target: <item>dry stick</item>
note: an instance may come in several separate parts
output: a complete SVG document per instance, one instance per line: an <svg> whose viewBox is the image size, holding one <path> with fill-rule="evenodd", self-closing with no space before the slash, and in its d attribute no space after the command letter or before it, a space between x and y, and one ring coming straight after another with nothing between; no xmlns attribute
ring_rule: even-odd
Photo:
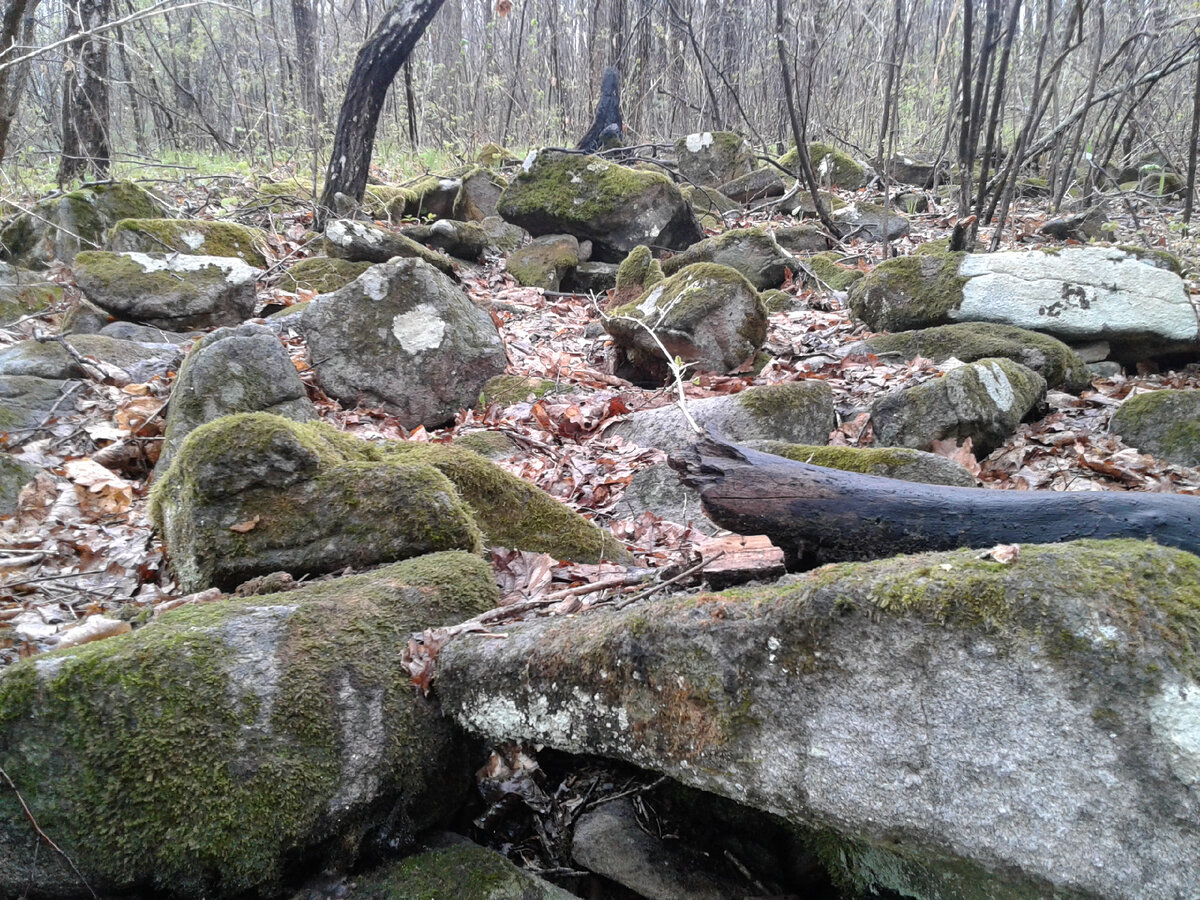
<svg viewBox="0 0 1200 900"><path fill-rule="evenodd" d="M0 776L7 784L12 791L38 837L45 842L64 859L71 869L95 900L100 900L99 896L90 885L71 857L56 844L42 829L12 779L4 769L0 766Z"/></svg>
<svg viewBox="0 0 1200 900"><path fill-rule="evenodd" d="M725 551L721 551L707 559L702 559L697 563L674 576L659 583L643 591L637 593L615 604L614 609L621 610L632 604L648 597L668 586L678 582L700 571L708 565L720 559L726 555Z"/></svg>

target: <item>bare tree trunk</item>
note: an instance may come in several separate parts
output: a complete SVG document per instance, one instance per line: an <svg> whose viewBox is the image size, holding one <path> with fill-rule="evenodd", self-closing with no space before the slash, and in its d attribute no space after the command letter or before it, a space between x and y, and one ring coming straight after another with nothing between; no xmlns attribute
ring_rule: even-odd
<svg viewBox="0 0 1200 900"><path fill-rule="evenodd" d="M28 73L28 62L13 67L0 69L0 163L4 160L9 132L18 111ZM30 35L32 31L33 15L40 0L11 0L6 5L2 22L0 22L0 63L8 56L17 56L18 37Z"/></svg>
<svg viewBox="0 0 1200 900"><path fill-rule="evenodd" d="M107 35L89 34L109 19L110 0L68 0L65 10L67 22L67 37L81 36L67 45L63 73L62 119L62 146L57 175L59 185L88 172L102 179L109 172L111 151L109 136L109 76Z"/></svg>
<svg viewBox="0 0 1200 900"><path fill-rule="evenodd" d="M319 79L319 43L317 39L315 15L309 0L291 0L291 7L300 78L301 98L305 110L318 124L324 120L324 104Z"/></svg>
<svg viewBox="0 0 1200 900"><path fill-rule="evenodd" d="M1200 135L1200 57L1198 55L1196 80L1193 101L1192 117L1188 150L1188 168L1186 193L1183 217L1185 223L1189 223L1192 216L1195 193L1197 164L1197 142Z"/></svg>
<svg viewBox="0 0 1200 900"><path fill-rule="evenodd" d="M359 51L348 83L339 118L318 212L318 224L323 224L328 211L336 208L335 198L340 193L356 203L361 201L367 181L377 125L387 91L395 76L442 5L443 0L400 0L387 12Z"/></svg>

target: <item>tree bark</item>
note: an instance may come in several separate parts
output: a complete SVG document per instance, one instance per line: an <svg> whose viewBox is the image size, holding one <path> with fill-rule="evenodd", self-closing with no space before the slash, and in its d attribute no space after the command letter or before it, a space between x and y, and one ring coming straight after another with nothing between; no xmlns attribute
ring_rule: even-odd
<svg viewBox="0 0 1200 900"><path fill-rule="evenodd" d="M395 76L442 5L443 0L399 0L384 16L358 53L347 87L340 113L318 212L318 224L322 226L328 211L335 209L335 198L341 193L356 203L361 201L367 181L377 125L387 91Z"/></svg>
<svg viewBox="0 0 1200 900"><path fill-rule="evenodd" d="M1189 224L1192 216L1195 193L1197 164L1197 143L1200 136L1200 56L1198 56L1196 77L1193 100L1192 116L1188 150L1188 165L1185 203L1183 213L1184 224Z"/></svg>
<svg viewBox="0 0 1200 900"><path fill-rule="evenodd" d="M1200 498L1182 495L1117 492L1033 492L950 487L914 483L808 465L725 442L711 436L670 457L669 463L689 486L701 488L704 512L719 526L744 535L765 534L784 551L789 569L805 569L830 562L872 559L907 553L993 546L1000 543L1052 543L1085 538L1146 538L1195 553L1200 551Z"/></svg>
<svg viewBox="0 0 1200 900"><path fill-rule="evenodd" d="M56 179L60 185L76 177L87 174L100 178L107 177L110 165L111 149L109 137L109 73L107 36L89 33L109 19L110 0L68 0L65 10L68 37L80 35L66 46L63 75L62 122L62 147Z"/></svg>
<svg viewBox="0 0 1200 900"><path fill-rule="evenodd" d="M4 160L8 137L17 113L27 78L29 66L27 62L15 67L0 69L0 164ZM8 56L17 56L18 38L31 36L33 28L33 15L40 0L11 0L6 6L0 28L0 63Z"/></svg>
<svg viewBox="0 0 1200 900"><path fill-rule="evenodd" d="M324 120L324 107L319 78L319 43L317 37L314 11L309 0L291 0L291 9L296 42L302 103L306 111L317 124Z"/></svg>

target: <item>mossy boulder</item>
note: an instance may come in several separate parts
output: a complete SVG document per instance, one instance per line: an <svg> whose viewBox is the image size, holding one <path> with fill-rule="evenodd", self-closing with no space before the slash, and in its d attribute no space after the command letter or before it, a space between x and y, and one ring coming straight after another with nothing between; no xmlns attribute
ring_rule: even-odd
<svg viewBox="0 0 1200 900"><path fill-rule="evenodd" d="M941 377L878 398L871 406L871 418L877 443L886 446L901 446L921 450L929 450L933 441L951 439L960 442L970 437L976 455L984 457L1010 437L1018 424L1030 414L1046 392L1046 381L1042 376L1027 367L1008 359L985 359L953 369Z"/></svg>
<svg viewBox="0 0 1200 900"><path fill-rule="evenodd" d="M737 442L761 440L776 440L800 444L824 444L837 423L830 385L822 381L812 380L751 387L737 394L688 401L688 411L701 429L713 428L728 439ZM673 404L635 414L607 429L605 435L618 435L635 444L671 452L682 448L699 439L700 435L692 431L679 407Z"/></svg>
<svg viewBox="0 0 1200 900"><path fill-rule="evenodd" d="M64 335L81 334L96 334L109 325L117 321L113 315L80 296L77 302L70 306L62 318L60 324L60 333Z"/></svg>
<svg viewBox="0 0 1200 900"><path fill-rule="evenodd" d="M0 516L10 516L16 511L19 494L23 487L37 475L40 470L33 466L16 459L7 453L0 453Z"/></svg>
<svg viewBox="0 0 1200 900"><path fill-rule="evenodd" d="M317 294L330 293L350 283L369 268L373 264L369 262L354 262L344 259L317 256L299 261L286 271L277 284L280 289L294 293L309 291Z"/></svg>
<svg viewBox="0 0 1200 900"><path fill-rule="evenodd" d="M483 408L493 404L504 406L539 398L553 391L557 386L555 381L532 376L510 375L498 375L488 380L480 391L479 404Z"/></svg>
<svg viewBox="0 0 1200 900"><path fill-rule="evenodd" d="M108 250L152 253L173 252L191 255L237 257L252 266L264 268L267 262L261 248L266 247L266 232L261 229L230 222L194 219L124 219L117 222L108 233Z"/></svg>
<svg viewBox="0 0 1200 900"><path fill-rule="evenodd" d="M823 285L834 291L846 291L866 274L863 270L841 264L841 255L833 251L829 251L809 256L804 262L815 278L819 285Z"/></svg>
<svg viewBox="0 0 1200 900"><path fill-rule="evenodd" d="M354 438L322 423L299 423L263 412L222 417L191 432L151 495L151 516L163 535L172 567L184 590L234 586L251 577L283 570L296 575L372 565L445 549L479 550L484 543L550 553L558 558L594 562L602 558L625 559L624 551L611 537L545 493L466 450L438 444L401 443L380 445Z"/></svg>
<svg viewBox="0 0 1200 900"><path fill-rule="evenodd" d="M1053 337L1013 326L979 323L955 324L873 337L861 343L861 349L876 354L897 354L907 360L920 356L940 363L952 357L968 363L990 357L1004 357L1031 368L1045 378L1049 388L1077 393L1090 386L1091 378L1085 362L1070 347Z"/></svg>
<svg viewBox="0 0 1200 900"><path fill-rule="evenodd" d="M691 204L697 216L720 225L723 217L726 213L738 212L742 211L742 205L734 201L715 188L703 187L697 187L693 185L685 185L681 187L682 196Z"/></svg>
<svg viewBox="0 0 1200 900"><path fill-rule="evenodd" d="M1186 182L1180 175L1166 170L1165 172L1149 173L1141 177L1137 184L1138 192L1157 198L1176 198L1181 197L1186 189Z"/></svg>
<svg viewBox="0 0 1200 900"><path fill-rule="evenodd" d="M830 184L846 190L857 190L866 186L874 176L873 170L866 164L858 161L840 149L821 142L814 142L809 145L809 156L815 174L822 184ZM796 147L793 145L784 156L780 158L779 163L790 171L795 171L799 161Z"/></svg>
<svg viewBox="0 0 1200 900"><path fill-rule="evenodd" d="M897 154L892 157L887 166L889 176L895 181L923 188L933 188L939 179L939 175L944 177L944 171L940 171L935 163L902 154Z"/></svg>
<svg viewBox="0 0 1200 900"><path fill-rule="evenodd" d="M302 326L311 353L318 382L327 393L350 407L362 401L378 404L399 417L406 428L439 427L450 422L461 408L472 408L486 379L503 372L507 362L503 341L489 313L474 304L456 283L420 259L399 258L373 267L349 285L313 300L303 313Z"/></svg>
<svg viewBox="0 0 1200 900"><path fill-rule="evenodd" d="M522 445L507 432L487 430L456 434L452 441L453 446L473 452L486 459L493 460L509 457L522 450Z"/></svg>
<svg viewBox="0 0 1200 900"><path fill-rule="evenodd" d="M447 255L430 249L401 233L365 223L347 219L339 219L328 222L324 235L325 250L328 256L358 262L383 263L397 257L420 259L448 275L454 275L453 263Z"/></svg>
<svg viewBox="0 0 1200 900"><path fill-rule="evenodd" d="M400 232L413 240L456 258L471 261L481 261L490 242L487 232L476 222L459 221L450 219L440 219L431 224L406 226Z"/></svg>
<svg viewBox="0 0 1200 900"><path fill-rule="evenodd" d="M540 288L552 291L558 291L564 278L580 261L579 241L573 236L569 235L544 235L511 253L505 263L506 270L523 286Z"/></svg>
<svg viewBox="0 0 1200 900"><path fill-rule="evenodd" d="M618 262L639 243L670 249L682 249L704 237L690 206L670 179L661 173L631 169L596 157L547 150L533 153L512 183L502 192L497 209L505 220L524 227L533 235L568 233L593 242L597 260Z"/></svg>
<svg viewBox="0 0 1200 900"><path fill-rule="evenodd" d="M500 598L486 563L462 552L428 555L364 574L270 595L182 607L128 634L27 660L0 673L0 764L64 854L46 853L14 791L0 793L0 893L74 896L82 884L64 858L101 894L161 892L184 898L280 893L300 857L313 866L350 866L381 827L410 847L416 833L445 823L469 794L472 764L459 732L413 689L409 672L398 662L412 632L460 621L493 607Z"/></svg>
<svg viewBox="0 0 1200 900"><path fill-rule="evenodd" d="M475 158L476 163L480 165L495 168L518 164L521 160L511 151L494 142L487 142L477 152Z"/></svg>
<svg viewBox="0 0 1200 900"><path fill-rule="evenodd" d="M799 829L849 897L875 891L926 900L1189 897L1200 893L1200 870L1187 862L1200 857L1200 754L1193 739L1200 724L1200 557L1136 540L1059 544L1025 546L1009 565L967 550L827 566L782 585L655 599L603 617L551 618L509 626L503 641L471 634L442 648L434 682L443 708L458 724L490 741L535 742L563 752L619 759L787 820Z"/></svg>
<svg viewBox="0 0 1200 900"><path fill-rule="evenodd" d="M789 199L786 207L794 217L802 219L812 219L817 218L816 208L811 193L802 189L799 194ZM827 211L835 213L848 208L848 202L828 191L819 191L818 193Z"/></svg>
<svg viewBox="0 0 1200 900"><path fill-rule="evenodd" d="M159 472L165 472L187 436L199 426L227 415L250 412L266 412L300 422L316 419L316 414L289 354L270 327L248 323L234 328L222 328L208 334L194 344L179 370L172 390L162 447L156 467Z"/></svg>
<svg viewBox="0 0 1200 900"><path fill-rule="evenodd" d="M976 487L976 479L967 469L950 459L931 453L900 447L866 447L826 446L795 444L779 441L751 441L750 446L761 451L803 463L846 471L921 483L963 487Z"/></svg>
<svg viewBox="0 0 1200 900"><path fill-rule="evenodd" d="M22 269L0 262L0 327L7 327L23 317L43 312L61 303L63 296L62 286L45 278L42 274Z"/></svg>
<svg viewBox="0 0 1200 900"><path fill-rule="evenodd" d="M129 218L148 219L162 216L149 192L128 180L108 183L89 185L74 191L40 201L31 212L18 215L0 231L0 258L34 268L44 268L52 259L70 264L81 250L98 249L103 246L107 230L120 220Z"/></svg>
<svg viewBox="0 0 1200 900"><path fill-rule="evenodd" d="M886 260L852 287L849 300L853 314L875 331L901 331L943 324L949 321L951 313L962 303L962 289L967 280L958 273L966 254L961 252L927 250L913 255Z"/></svg>
<svg viewBox="0 0 1200 900"><path fill-rule="evenodd" d="M777 241L784 250L795 256L806 256L810 254L824 252L829 248L829 240L819 226L811 224L804 224L795 226L787 226L776 228L773 233Z"/></svg>
<svg viewBox="0 0 1200 900"><path fill-rule="evenodd" d="M668 276L673 275L685 267L697 263L714 263L736 269L759 290L779 287L785 280L789 271L794 272L798 269L797 261L778 244L772 232L760 227L733 229L695 244L683 251L662 261L662 271Z"/></svg>
<svg viewBox="0 0 1200 900"><path fill-rule="evenodd" d="M411 190L402 186L369 184L365 187L362 203L363 211L373 219L396 222L404 218L409 207L417 202L417 195Z"/></svg>
<svg viewBox="0 0 1200 900"><path fill-rule="evenodd" d="M1182 466L1200 466L1200 390L1156 390L1128 397L1114 414L1110 424L1110 432L1119 435L1124 443L1143 452Z"/></svg>
<svg viewBox="0 0 1200 900"><path fill-rule="evenodd" d="M694 185L705 187L717 187L745 174L749 174L758 164L749 142L740 135L732 132L699 132L677 139L674 148L680 175Z"/></svg>
<svg viewBox="0 0 1200 900"><path fill-rule="evenodd" d="M405 214L412 217L429 220L444 219L461 219L460 206L463 181L459 173L449 173L443 175L427 174L404 185L411 197L405 209Z"/></svg>
<svg viewBox="0 0 1200 900"><path fill-rule="evenodd" d="M648 290L638 301L614 308L603 324L633 371L650 381L665 377L668 365L663 352L692 364L692 371L729 372L750 361L766 339L767 313L757 290L739 271L713 263L700 263L687 267Z"/></svg>
<svg viewBox="0 0 1200 900"><path fill-rule="evenodd" d="M623 291L638 288L639 294L654 287L665 278L664 271L660 262L654 258L649 247L643 245L633 248L619 266L616 278L616 289Z"/></svg>
<svg viewBox="0 0 1200 900"><path fill-rule="evenodd" d="M118 318L136 321L175 331L241 323L253 313L256 301L255 283L260 271L237 259L227 257L185 256L177 254L117 253L104 251L87 251L77 254L74 265L76 282L89 301Z"/></svg>
<svg viewBox="0 0 1200 900"><path fill-rule="evenodd" d="M833 217L846 233L845 237L877 242L897 240L910 232L910 224L904 215L877 204L859 201L834 212Z"/></svg>
<svg viewBox="0 0 1200 900"><path fill-rule="evenodd" d="M181 351L167 344L148 345L97 334L82 334L66 338L65 342L86 359L97 360L122 370L134 381L146 382L156 375L164 375L178 360ZM27 339L0 350L0 375L24 375L50 379L86 378L90 376L63 345L55 341L41 342Z"/></svg>
<svg viewBox="0 0 1200 900"><path fill-rule="evenodd" d="M323 182L317 181L315 185L311 177L296 177L284 178L276 182L262 182L256 186L256 202L269 206L300 206L313 204L323 191Z"/></svg>
<svg viewBox="0 0 1200 900"><path fill-rule="evenodd" d="M720 192L737 203L744 204L784 195L787 189L782 172L773 167L762 167L732 180L720 186Z"/></svg>
<svg viewBox="0 0 1200 900"><path fill-rule="evenodd" d="M498 216L488 216L479 223L486 233L488 240L487 251L494 255L502 255L510 253L518 248L530 238L529 234L524 229L506 222Z"/></svg>

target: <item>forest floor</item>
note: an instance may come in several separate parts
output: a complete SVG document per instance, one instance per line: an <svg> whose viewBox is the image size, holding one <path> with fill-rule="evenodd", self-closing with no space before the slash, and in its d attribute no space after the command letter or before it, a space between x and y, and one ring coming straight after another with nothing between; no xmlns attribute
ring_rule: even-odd
<svg viewBox="0 0 1200 900"><path fill-rule="evenodd" d="M491 559L507 603L522 614L563 614L614 601L621 592L638 591L636 576L657 569L675 572L697 559L709 538L683 523L666 522L649 511L634 515L622 504L623 491L637 470L664 461L664 455L603 434L606 425L632 412L673 402L667 391L641 389L605 372L603 332L596 338L600 298L547 294L515 285L498 258L460 272L465 288L479 305L491 309L508 348L509 373L553 379L559 388L539 401L461 411L451 429L409 432L381 409L343 409L314 385L302 339L283 335L322 418L348 433L391 440L442 441L479 429L505 431L519 449L499 464L612 530L635 554L635 567L585 566L526 552L496 551ZM17 514L0 522L0 666L53 647L74 626L98 612L127 621L181 602L146 512L149 467L102 468L91 457L136 432L136 443L152 460L170 390L169 378L121 387L88 381L78 413L47 421L38 431L9 438L12 455L44 471L24 491ZM1111 412L1131 393L1167 387L1200 389L1200 364L1178 372L1143 371L1097 380L1079 396L1050 391L1042 417L1026 424L986 459L976 459L968 446L939 448L975 472L985 490L1200 492L1200 470L1176 467L1125 446L1107 432ZM840 422L830 442L868 447L873 442L866 410L877 395L937 376L941 371L928 359L896 364L870 356L844 356L842 348L869 333L850 317L844 294L807 286L798 273L784 288L796 298L792 309L771 315L766 348L775 359L759 374L695 377L685 388L689 400L740 391L752 385L820 378L833 389ZM286 265L319 250L319 242L305 242L312 214L301 211L281 218L252 208L253 180L246 176L210 184L159 185L156 191L183 214L228 218L269 228L276 261L259 285L260 311L311 299L274 288ZM1113 214L1120 241L1188 252L1193 249L1175 225L1177 208L1125 205L1125 214ZM0 347L56 330L58 317L78 298L68 267L56 267L50 276L65 286L63 309L0 329ZM891 246L897 256L949 233L955 221L949 208L911 217L912 233ZM1005 247L1038 246L1037 228L1052 216L1034 200L1017 209ZM882 245L857 242L843 248L845 263L868 269L882 259ZM726 219L727 227L763 223L767 213Z"/></svg>

